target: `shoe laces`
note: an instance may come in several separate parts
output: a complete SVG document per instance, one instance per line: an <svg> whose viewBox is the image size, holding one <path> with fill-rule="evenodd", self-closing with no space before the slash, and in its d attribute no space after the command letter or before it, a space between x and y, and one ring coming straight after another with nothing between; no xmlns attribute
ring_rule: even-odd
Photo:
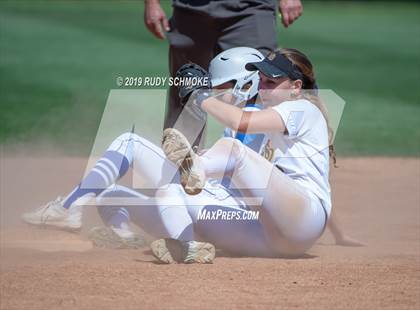
<svg viewBox="0 0 420 310"><path fill-rule="evenodd" d="M181 160L180 160L181 162L179 166L180 172L183 173L191 173L192 171L192 167L194 163L194 162L191 156L188 156Z"/></svg>
<svg viewBox="0 0 420 310"><path fill-rule="evenodd" d="M34 211L37 212L42 210L44 212L48 210L50 208L57 205L58 204L60 204L63 198L60 196L59 196L54 200L49 202L45 205L39 207Z"/></svg>
<svg viewBox="0 0 420 310"><path fill-rule="evenodd" d="M180 173L185 174L183 175L188 175L188 178L194 180L194 181L198 181L200 179L200 175L197 172L197 170L193 169L193 167L195 163L195 158L192 158L194 157L188 155L182 162L180 166L179 167Z"/></svg>

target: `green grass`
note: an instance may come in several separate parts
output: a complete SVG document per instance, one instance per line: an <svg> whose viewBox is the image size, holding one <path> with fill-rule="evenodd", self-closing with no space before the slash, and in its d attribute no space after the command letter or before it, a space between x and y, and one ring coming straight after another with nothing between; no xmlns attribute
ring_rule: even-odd
<svg viewBox="0 0 420 310"><path fill-rule="evenodd" d="M1 1L0 6L0 84L1 90L0 113L0 144L7 145L47 141L69 153L89 154L110 89L115 88L115 77L120 76L167 76L167 43L153 38L143 26L143 6L141 1L120 2L108 1L93 2L71 1L19 1L13 2ZM295 47L309 55L315 65L320 87L332 89L347 102L336 140L339 155L369 155L418 156L420 139L420 31L420 4L363 2L306 2L304 14L290 29L279 28L279 41L281 46ZM160 111L165 102L151 103L150 108ZM155 120L150 117L141 121L159 127ZM170 13L170 1L163 1L166 11Z"/></svg>

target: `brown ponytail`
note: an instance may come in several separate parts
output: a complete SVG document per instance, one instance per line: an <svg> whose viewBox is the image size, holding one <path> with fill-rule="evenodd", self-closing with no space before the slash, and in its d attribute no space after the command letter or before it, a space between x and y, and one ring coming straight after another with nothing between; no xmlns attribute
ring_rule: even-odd
<svg viewBox="0 0 420 310"><path fill-rule="evenodd" d="M306 55L299 51L295 49L287 48L281 48L272 53L280 53L291 61L294 65L298 67L303 74L302 80L303 84L302 89L317 89L315 75L312 64ZM325 119L328 127L329 147L329 154L333 162L334 167L337 167L336 162L337 164L335 149L333 144L333 140L334 132L330 125L329 120L328 112L326 106L320 99L316 90L312 92L304 93L302 96L318 107Z"/></svg>

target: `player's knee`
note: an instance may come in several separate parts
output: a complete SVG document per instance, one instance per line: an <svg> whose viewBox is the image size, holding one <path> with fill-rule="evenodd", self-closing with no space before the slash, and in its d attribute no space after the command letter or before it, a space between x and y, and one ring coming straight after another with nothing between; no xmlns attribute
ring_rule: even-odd
<svg viewBox="0 0 420 310"><path fill-rule="evenodd" d="M114 151L118 152L123 155L127 158L130 164L132 163L134 153L138 146L138 144L141 140L142 138L136 134L129 132L122 134L115 139L111 144L107 150L108 151Z"/></svg>
<svg viewBox="0 0 420 310"><path fill-rule="evenodd" d="M242 161L245 156L246 152L246 148L244 144L240 141L237 139L229 137L224 137L219 140L225 147L229 149L230 157L231 155L235 159L235 163L238 164Z"/></svg>
<svg viewBox="0 0 420 310"><path fill-rule="evenodd" d="M237 139L230 137L223 137L219 139L217 143L219 143L227 145L234 143L235 141L239 141Z"/></svg>
<svg viewBox="0 0 420 310"><path fill-rule="evenodd" d="M140 140L141 138L137 134L130 132L126 132L117 137L116 140L121 142L126 143L130 141L136 140Z"/></svg>

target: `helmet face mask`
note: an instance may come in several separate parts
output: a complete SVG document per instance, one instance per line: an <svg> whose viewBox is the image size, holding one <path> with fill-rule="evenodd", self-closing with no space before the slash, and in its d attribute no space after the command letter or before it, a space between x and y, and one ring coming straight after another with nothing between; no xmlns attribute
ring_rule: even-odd
<svg viewBox="0 0 420 310"><path fill-rule="evenodd" d="M241 102L250 100L258 94L258 87L260 79L259 76L258 72L255 71L241 79L237 80L232 92L233 94L237 99L235 103L233 104L237 105Z"/></svg>
<svg viewBox="0 0 420 310"><path fill-rule="evenodd" d="M258 94L259 75L257 71L248 71L245 67L247 63L261 61L265 58L258 50L246 47L239 47L235 48L229 49L217 55L211 62L209 67L209 71L211 78L212 86L219 86L232 81L234 84L232 92L236 99L233 104L237 105L241 102L249 100Z"/></svg>

